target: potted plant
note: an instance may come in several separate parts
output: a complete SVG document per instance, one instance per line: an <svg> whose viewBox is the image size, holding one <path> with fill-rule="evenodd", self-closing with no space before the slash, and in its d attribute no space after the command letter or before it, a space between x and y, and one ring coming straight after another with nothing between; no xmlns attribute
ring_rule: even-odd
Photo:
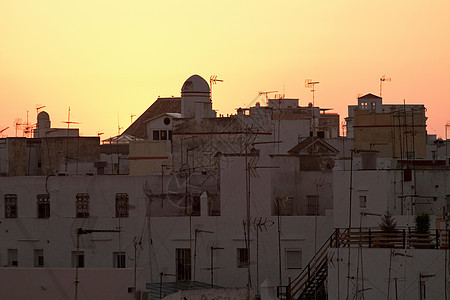
<svg viewBox="0 0 450 300"><path fill-rule="evenodd" d="M391 214L389 210L386 210L384 214L384 215L381 216L381 223L379 223L379 225L381 232L379 244L378 243L379 247L390 247L391 242L395 239L395 238L397 222L393 216Z"/></svg>

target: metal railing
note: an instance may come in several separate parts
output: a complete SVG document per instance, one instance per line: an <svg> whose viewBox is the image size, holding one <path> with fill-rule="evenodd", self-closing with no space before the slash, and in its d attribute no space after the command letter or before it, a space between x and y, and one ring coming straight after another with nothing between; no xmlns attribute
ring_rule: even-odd
<svg viewBox="0 0 450 300"><path fill-rule="evenodd" d="M420 234L416 233L410 229L402 229L391 232L385 232L378 229L353 229L349 232L348 230L342 231L337 228L334 234L336 248L337 247L353 247L376 248L401 248L442 249L448 249L450 238L450 231L437 229L425 234Z"/></svg>
<svg viewBox="0 0 450 300"><path fill-rule="evenodd" d="M285 299L296 299L301 295L303 291L309 287L317 288L318 278L315 277L323 270L324 266L327 262L327 252L328 248L347 247L382 248L405 248L409 249L413 248L420 249L448 249L450 240L450 230L433 230L426 234L420 234L416 233L410 229L401 229L391 232L387 232L372 228L354 228L349 231L348 229L335 229L335 231L327 240L315 254L310 261L297 277L292 280L289 277L289 282L287 286L278 288L285 288L279 290L279 297Z"/></svg>
<svg viewBox="0 0 450 300"><path fill-rule="evenodd" d="M289 283L287 287L286 295L285 299L292 299L297 298L312 280L314 280L317 274L321 269L326 262L327 258L327 251L329 247L336 247L337 238L336 232L331 235L321 247L315 254L310 261L298 276L292 280L289 279Z"/></svg>

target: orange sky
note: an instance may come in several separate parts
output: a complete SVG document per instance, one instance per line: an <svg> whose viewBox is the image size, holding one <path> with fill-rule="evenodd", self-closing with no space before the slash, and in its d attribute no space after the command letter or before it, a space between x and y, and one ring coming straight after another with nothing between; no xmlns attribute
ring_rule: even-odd
<svg viewBox="0 0 450 300"><path fill-rule="evenodd" d="M419 103L427 106L428 132L444 136L444 126L450 119L450 17L450 1L288 1L202 1L168 0L159 2L147 0L113 1L84 0L74 1L46 0L0 0L0 129L10 126L3 134L15 136L13 123L16 118L25 119L28 110L31 123L36 121L36 105L45 105L54 127L63 127L69 105L72 112L72 121L77 121L82 135L95 135L103 131L102 139L117 134L118 121L124 129L130 124L131 114L139 115L160 96L179 96L182 83L193 73L208 79L213 73L225 81L214 86L213 107L221 114L234 113L236 108L250 104L259 91L285 91L286 96L299 98L302 106L311 101L311 92L304 87L304 79L309 78L320 81L316 94L316 105L332 109L344 118L347 114L347 105L356 103L357 93L379 93L379 78L384 74L393 79L383 87L384 103Z"/></svg>

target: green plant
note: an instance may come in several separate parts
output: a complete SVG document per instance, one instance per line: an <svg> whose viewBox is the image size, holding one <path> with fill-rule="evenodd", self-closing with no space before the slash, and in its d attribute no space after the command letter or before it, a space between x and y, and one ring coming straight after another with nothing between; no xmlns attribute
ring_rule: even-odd
<svg viewBox="0 0 450 300"><path fill-rule="evenodd" d="M415 233L420 234L428 234L430 229L430 217L427 213L423 213L414 217L416 218L414 219L415 223Z"/></svg>
<svg viewBox="0 0 450 300"><path fill-rule="evenodd" d="M379 224L381 231L389 233L394 232L396 231L396 227L397 223L389 211L390 210L386 210L383 216L381 216L381 223Z"/></svg>

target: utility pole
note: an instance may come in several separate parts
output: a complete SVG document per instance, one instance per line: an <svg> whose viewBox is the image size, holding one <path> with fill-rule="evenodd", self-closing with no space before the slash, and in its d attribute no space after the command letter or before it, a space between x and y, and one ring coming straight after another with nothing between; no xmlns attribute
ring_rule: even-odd
<svg viewBox="0 0 450 300"><path fill-rule="evenodd" d="M142 245L141 247L142 242L142 238L141 236L138 242L136 238L136 236L133 241L134 251L134 293L136 293L136 286L137 279L136 281L137 275L137 246L138 244L141 248L142 251Z"/></svg>
<svg viewBox="0 0 450 300"><path fill-rule="evenodd" d="M244 144L245 152L246 178L246 190L247 214L246 225L247 239L246 243L248 258L248 267L247 265L248 271L248 299L250 299L251 278L250 257L251 233L250 231L251 215L251 169L266 168L276 168L278 167L266 166L252 166L252 163L248 161L248 148L250 145L253 147L260 144L269 144L280 143L280 141L275 141L257 142L249 143L248 137ZM246 134L248 136L248 130Z"/></svg>
<svg viewBox="0 0 450 300"><path fill-rule="evenodd" d="M382 86L383 82L390 82L391 80L391 78L386 78L386 77L384 74L380 79L380 97L382 97Z"/></svg>
<svg viewBox="0 0 450 300"><path fill-rule="evenodd" d="M100 232L120 232L120 230L95 230L78 228L76 234L77 234L77 238L76 245L77 249L75 257L75 265L76 269L75 276L75 300L78 300L78 292L79 278L78 274L79 264L79 239L80 235L93 233Z"/></svg>
<svg viewBox="0 0 450 300"><path fill-rule="evenodd" d="M353 183L353 158L355 150L356 149L351 149L350 172L349 193L349 209L348 230L348 236L349 240L351 238L352 216L352 205ZM348 252L347 273L347 283L346 300L350 299L349 298L350 288L350 276L351 258L350 259L351 252L351 248L349 244L348 248Z"/></svg>
<svg viewBox="0 0 450 300"><path fill-rule="evenodd" d="M211 282L211 289L214 285L214 251L217 250L222 250L225 248L219 247L215 247L211 246L210 259L211 263L210 270L211 274L210 278Z"/></svg>
<svg viewBox="0 0 450 300"><path fill-rule="evenodd" d="M196 273L196 265L197 247L197 237L198 233L214 233L213 231L201 230L197 228L196 230L195 228L195 232L194 249L194 264L193 277L193 281L195 285Z"/></svg>
<svg viewBox="0 0 450 300"><path fill-rule="evenodd" d="M273 226L274 222L270 220L269 219L268 221L266 217L263 221L261 216L259 219L255 218L253 223L255 231L256 231L256 243L257 247L256 252L257 259L256 260L256 274L257 280L256 278L257 290L257 294L260 295L259 288L259 231L263 232L263 228L266 232L268 230L267 227Z"/></svg>
<svg viewBox="0 0 450 300"><path fill-rule="evenodd" d="M315 90L315 85L321 83L317 81L313 81L312 79L306 79L305 82L305 87L307 88L311 88L312 96L312 100L311 115L312 113L311 119L312 117L311 124L311 128L312 136L316 136L316 132L315 115L315 94L316 88Z"/></svg>

